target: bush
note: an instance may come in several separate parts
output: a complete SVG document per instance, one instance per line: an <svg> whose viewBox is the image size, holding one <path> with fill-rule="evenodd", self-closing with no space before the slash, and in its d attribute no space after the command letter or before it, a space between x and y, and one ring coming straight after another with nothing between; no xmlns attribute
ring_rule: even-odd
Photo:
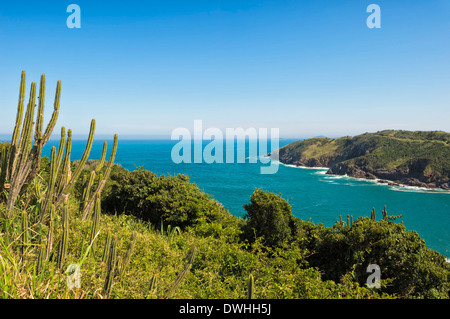
<svg viewBox="0 0 450 319"><path fill-rule="evenodd" d="M166 225L178 226L182 228L195 225L201 220L210 222L223 219L228 213L221 204L214 200L207 194L200 190L196 184L189 182L189 177L184 175L170 176L158 175L144 169L139 169L131 172L123 168L115 166L111 173L110 180L104 188L102 206L109 213L125 213L133 215L145 221L158 225L162 222Z"/></svg>
<svg viewBox="0 0 450 319"><path fill-rule="evenodd" d="M252 243L258 237L263 237L263 243L268 246L273 247L279 247L283 246L294 238L297 230L297 222L292 214L290 204L280 196L257 188L253 193L250 200L252 202L243 206L247 213L243 217L248 221L244 227L244 237Z"/></svg>
<svg viewBox="0 0 450 319"><path fill-rule="evenodd" d="M396 294L404 298L449 298L450 282L449 284L450 267L442 255L426 247L424 240L414 231L407 231L403 225L383 220L375 221L365 217L361 217L354 222L351 227L337 222L333 227L326 228L322 227L316 230L317 236L313 237L308 248L315 253L308 258L309 266L318 267L323 273L323 279L338 281L346 274L352 272L360 284L364 285L369 275L366 271L368 264L376 264L380 266L381 272L381 278L390 284L382 290L390 294Z"/></svg>

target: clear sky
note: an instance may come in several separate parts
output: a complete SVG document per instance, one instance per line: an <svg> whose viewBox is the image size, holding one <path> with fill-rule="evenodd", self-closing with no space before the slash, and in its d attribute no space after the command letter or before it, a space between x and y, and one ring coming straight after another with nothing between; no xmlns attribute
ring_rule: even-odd
<svg viewBox="0 0 450 319"><path fill-rule="evenodd" d="M203 126L220 128L251 127L279 128L281 137L344 136L389 129L428 130L450 131L450 0L335 0L278 0L218 1L214 0L106 1L1 1L0 9L0 133L12 133L16 110L21 70L27 71L27 93L32 80L38 83L41 72L47 77L46 116L48 121L57 80L62 80L61 110L55 134L63 124L77 134L88 133L91 117L97 120L97 134L168 136L175 127L192 128L193 120L203 120ZM68 29L66 7L73 2L81 7L81 29ZM373 2L381 7L381 29L368 29L366 7Z"/></svg>

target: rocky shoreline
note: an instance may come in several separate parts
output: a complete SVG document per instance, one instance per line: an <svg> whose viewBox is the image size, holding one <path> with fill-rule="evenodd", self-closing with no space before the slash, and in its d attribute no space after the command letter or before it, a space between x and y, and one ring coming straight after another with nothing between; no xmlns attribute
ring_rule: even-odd
<svg viewBox="0 0 450 319"><path fill-rule="evenodd" d="M314 167L328 168L326 174L333 175L345 175L356 178L360 178L374 180L374 181L392 186L410 186L430 189L440 189L450 191L450 181L442 182L433 181L431 176L424 176L418 172L415 171L407 172L396 169L382 169L372 170L363 166L348 165L348 164L341 162L336 158L306 159L295 160L285 155L277 161L287 165L293 165L299 167L315 168ZM273 158L276 151L272 153L267 155Z"/></svg>
<svg viewBox="0 0 450 319"><path fill-rule="evenodd" d="M357 178L361 178L375 180L379 183L387 184L393 186L410 186L431 189L437 189L450 190L450 182L443 182L427 181L426 178L418 176L411 176L404 172L396 169L389 170L387 169L370 170L363 167L350 166L343 163L338 163L328 169L327 174L338 175L345 175Z"/></svg>

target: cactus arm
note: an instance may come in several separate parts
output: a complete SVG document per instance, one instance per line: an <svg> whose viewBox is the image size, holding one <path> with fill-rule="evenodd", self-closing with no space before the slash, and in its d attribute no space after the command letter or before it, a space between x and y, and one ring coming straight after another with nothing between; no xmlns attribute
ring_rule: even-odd
<svg viewBox="0 0 450 319"><path fill-rule="evenodd" d="M107 143L108 142L104 141L103 146L101 158L99 163L95 169L96 172L99 172L102 168L103 167L106 156L107 147Z"/></svg>
<svg viewBox="0 0 450 319"><path fill-rule="evenodd" d="M104 174L102 178L99 182L97 188L94 193L92 197L87 205L84 209L82 213L82 220L86 219L94 204L96 195L101 193L104 187L112 169L114 162L117 150L118 141L118 137L115 133L113 145L109 160Z"/></svg>
<svg viewBox="0 0 450 319"><path fill-rule="evenodd" d="M43 134L41 143L45 145L48 141L55 125L58 117L60 104L61 86L61 81L58 81L57 84L55 96L54 106L54 110L51 117L44 134Z"/></svg>
<svg viewBox="0 0 450 319"><path fill-rule="evenodd" d="M63 189L59 195L55 205L57 207L65 200L75 184L78 178L81 173L88 158L90 153L93 141L95 129L95 121L94 118L91 122L91 125L88 140L82 157L75 171L72 175L67 184Z"/></svg>

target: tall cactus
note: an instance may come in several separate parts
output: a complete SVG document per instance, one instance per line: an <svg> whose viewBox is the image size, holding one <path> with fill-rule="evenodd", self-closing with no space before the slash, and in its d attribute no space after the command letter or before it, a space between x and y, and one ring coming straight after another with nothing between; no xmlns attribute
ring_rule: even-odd
<svg viewBox="0 0 450 319"><path fill-rule="evenodd" d="M34 113L36 97L36 83L32 81L30 92L29 102L23 115L25 100L25 84L26 78L25 71L22 71L16 120L11 142L8 153L4 159L2 171L0 175L0 188L8 190L7 207L7 213L10 218L12 214L12 210L19 195L25 191L27 186L36 175L40 167L42 149L50 137L57 120L60 102L61 81L57 82L53 113L51 118L44 133L42 135L45 92L45 74L41 75L39 95L39 104L38 108L33 142Z"/></svg>
<svg viewBox="0 0 450 319"><path fill-rule="evenodd" d="M375 208L373 208L371 212L371 220L376 221L375 210Z"/></svg>

